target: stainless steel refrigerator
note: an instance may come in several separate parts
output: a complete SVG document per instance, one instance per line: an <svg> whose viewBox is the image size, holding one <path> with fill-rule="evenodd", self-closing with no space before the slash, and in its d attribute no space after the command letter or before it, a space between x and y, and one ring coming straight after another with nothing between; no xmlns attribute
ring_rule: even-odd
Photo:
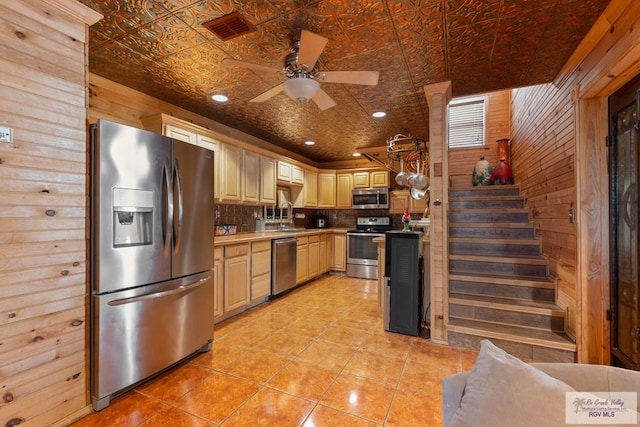
<svg viewBox="0 0 640 427"><path fill-rule="evenodd" d="M91 383L92 405L96 411L108 406L112 397L196 352L209 350L213 339L213 261L214 257L213 152L206 149L135 128L101 120L91 128L91 357Z"/></svg>

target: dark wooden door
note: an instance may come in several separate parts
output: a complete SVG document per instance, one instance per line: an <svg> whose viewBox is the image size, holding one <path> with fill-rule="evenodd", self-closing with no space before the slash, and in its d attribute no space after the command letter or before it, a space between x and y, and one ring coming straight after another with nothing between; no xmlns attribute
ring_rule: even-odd
<svg viewBox="0 0 640 427"><path fill-rule="evenodd" d="M636 78L609 98L609 105L611 133L610 142L610 192L611 214L611 281L612 345L612 363L632 369L640 370L640 347L639 270L640 250L638 230L639 216L638 198L639 194L640 124L638 113L640 98L640 78Z"/></svg>

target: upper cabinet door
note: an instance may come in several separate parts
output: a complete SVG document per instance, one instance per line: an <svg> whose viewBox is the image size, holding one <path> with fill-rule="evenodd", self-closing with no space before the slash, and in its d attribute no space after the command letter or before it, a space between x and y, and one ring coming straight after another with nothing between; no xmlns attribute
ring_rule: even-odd
<svg viewBox="0 0 640 427"><path fill-rule="evenodd" d="M260 157L258 153L242 150L244 162L243 162L242 185L242 201L249 203L258 203L259 199L260 177L259 173L260 163Z"/></svg>
<svg viewBox="0 0 640 427"><path fill-rule="evenodd" d="M368 188L370 187L370 183L369 172L357 172L353 174L353 184L354 188Z"/></svg>
<svg viewBox="0 0 640 427"><path fill-rule="evenodd" d="M260 170L261 174L260 187L260 203L263 204L272 205L276 203L276 160L265 156L260 156Z"/></svg>
<svg viewBox="0 0 640 427"><path fill-rule="evenodd" d="M277 179L285 182L290 183L291 182L292 174L292 165L286 162L282 161L278 161L277 164Z"/></svg>
<svg viewBox="0 0 640 427"><path fill-rule="evenodd" d="M336 174L333 172L323 172L318 174L318 208L336 208Z"/></svg>
<svg viewBox="0 0 640 427"><path fill-rule="evenodd" d="M370 183L371 187L389 187L389 173L385 169L380 171L374 171L370 173Z"/></svg>
<svg viewBox="0 0 640 427"><path fill-rule="evenodd" d="M336 208L352 208L353 175L351 173L337 173L336 176L337 183L336 188Z"/></svg>
<svg viewBox="0 0 640 427"><path fill-rule="evenodd" d="M214 197L217 201L219 198L219 184L220 180L219 175L219 165L220 151L221 143L215 139L205 136L201 135L197 135L197 145L201 146L209 150L214 152Z"/></svg>
<svg viewBox="0 0 640 427"><path fill-rule="evenodd" d="M170 125L165 125L163 134L173 139L174 139L192 144L197 145L197 138L196 134L174 126Z"/></svg>
<svg viewBox="0 0 640 427"><path fill-rule="evenodd" d="M242 149L228 144L224 144L221 149L220 164L220 201L241 201L241 179Z"/></svg>

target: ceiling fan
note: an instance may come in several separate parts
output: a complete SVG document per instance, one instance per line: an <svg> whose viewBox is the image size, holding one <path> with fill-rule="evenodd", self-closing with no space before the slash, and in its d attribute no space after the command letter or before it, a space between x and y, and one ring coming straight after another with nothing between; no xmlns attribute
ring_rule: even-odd
<svg viewBox="0 0 640 427"><path fill-rule="evenodd" d="M294 40L291 44L290 53L286 55L282 70L254 63L227 58L222 61L225 66L237 66L265 72L284 74L287 78L285 82L272 88L250 100L250 102L264 102L283 91L290 97L300 104L304 104L311 98L321 110L326 110L336 105L335 101L325 92L320 87L320 81L327 83L341 83L365 85L378 85L379 71L331 71L319 72L317 64L318 59L328 41L327 38L306 30L302 30L300 40Z"/></svg>

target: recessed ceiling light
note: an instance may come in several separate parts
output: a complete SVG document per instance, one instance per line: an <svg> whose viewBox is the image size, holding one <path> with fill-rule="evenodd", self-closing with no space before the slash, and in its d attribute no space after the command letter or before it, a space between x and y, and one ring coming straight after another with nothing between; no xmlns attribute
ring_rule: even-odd
<svg viewBox="0 0 640 427"><path fill-rule="evenodd" d="M212 94L212 99L217 102L223 103L228 101L228 97L226 95L222 94L214 94L213 96Z"/></svg>
<svg viewBox="0 0 640 427"><path fill-rule="evenodd" d="M311 140L308 140L304 142L305 145L310 146L314 145L315 143L315 142Z"/></svg>
<svg viewBox="0 0 640 427"><path fill-rule="evenodd" d="M386 112L382 111L377 111L373 113L372 112L372 116L376 118L381 118L386 116Z"/></svg>
<svg viewBox="0 0 640 427"><path fill-rule="evenodd" d="M352 155L352 156L357 157L361 156L361 154L357 152L354 152Z"/></svg>

